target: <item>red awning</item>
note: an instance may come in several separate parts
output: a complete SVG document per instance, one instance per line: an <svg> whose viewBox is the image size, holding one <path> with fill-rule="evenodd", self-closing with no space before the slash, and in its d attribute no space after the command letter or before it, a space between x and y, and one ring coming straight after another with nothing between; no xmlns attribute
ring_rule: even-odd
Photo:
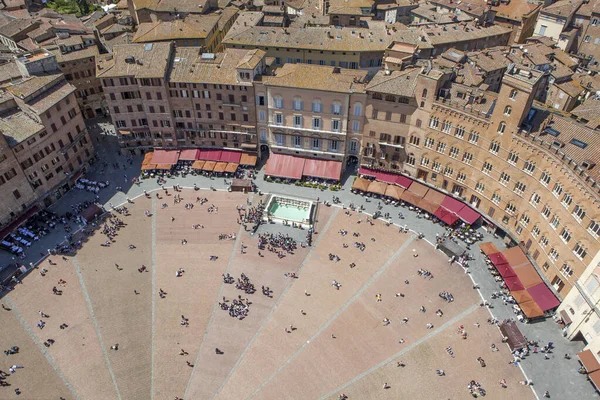
<svg viewBox="0 0 600 400"><path fill-rule="evenodd" d="M505 263L501 264L495 265L496 268L502 277L505 279L513 277L517 277L517 275L510 265L511 264Z"/></svg>
<svg viewBox="0 0 600 400"><path fill-rule="evenodd" d="M500 253L489 254L488 256L491 262L495 265L505 264L509 262L508 261L504 255L504 254L500 252Z"/></svg>
<svg viewBox="0 0 600 400"><path fill-rule="evenodd" d="M524 290L525 288L517 276L513 277L510 277L505 279L505 283L507 287L508 287L510 291L515 291Z"/></svg>
<svg viewBox="0 0 600 400"><path fill-rule="evenodd" d="M152 159L152 164L176 164L179 159L180 150L162 150L158 149L160 150L155 150Z"/></svg>
<svg viewBox="0 0 600 400"><path fill-rule="evenodd" d="M464 205L464 206L457 214L461 220L470 225L477 221L479 219L480 215L480 214L472 209L468 206Z"/></svg>
<svg viewBox="0 0 600 400"><path fill-rule="evenodd" d="M395 184L396 184L406 189L408 189L412 182L413 182L412 179L408 178L404 176L399 175L397 176L396 177Z"/></svg>
<svg viewBox="0 0 600 400"><path fill-rule="evenodd" d="M183 151L182 149L178 160L195 161L197 158L197 156L200 151L197 149L184 149Z"/></svg>
<svg viewBox="0 0 600 400"><path fill-rule="evenodd" d="M377 180L391 184L396 184L406 189L410 186L413 180L407 177L390 172L378 171L365 167L360 167L358 173L360 175L365 175L373 177Z"/></svg>
<svg viewBox="0 0 600 400"><path fill-rule="evenodd" d="M445 223L449 225L453 225L459 218L454 214L448 211L442 207L439 207L434 213L433 215L438 218Z"/></svg>
<svg viewBox="0 0 600 400"><path fill-rule="evenodd" d="M338 180L340 179L342 163L337 161L322 160L312 159L305 159L304 167L302 175L306 176L329 179Z"/></svg>
<svg viewBox="0 0 600 400"><path fill-rule="evenodd" d="M360 175L365 175L373 177L376 177L376 173L375 171L365 167L360 167L358 173Z"/></svg>
<svg viewBox="0 0 600 400"><path fill-rule="evenodd" d="M223 150L220 156L220 160L221 162L234 163L240 163L241 156L242 152L227 150Z"/></svg>
<svg viewBox="0 0 600 400"><path fill-rule="evenodd" d="M265 176L271 176L295 179L301 179L303 170L304 170L305 159L303 158L280 154L271 154L267 162L265 169Z"/></svg>
<svg viewBox="0 0 600 400"><path fill-rule="evenodd" d="M449 196L447 196L441 204L442 207L451 212L458 215L459 211L464 207L463 203Z"/></svg>
<svg viewBox="0 0 600 400"><path fill-rule="evenodd" d="M393 184L394 184L397 178L397 175L391 173L385 172L376 172L375 179L386 183Z"/></svg>
<svg viewBox="0 0 600 400"><path fill-rule="evenodd" d="M527 289L528 292L543 311L549 310L559 306L561 304L544 282L537 285Z"/></svg>
<svg viewBox="0 0 600 400"><path fill-rule="evenodd" d="M223 152L220 150L201 150L199 158L200 160L215 161L220 161L221 153Z"/></svg>

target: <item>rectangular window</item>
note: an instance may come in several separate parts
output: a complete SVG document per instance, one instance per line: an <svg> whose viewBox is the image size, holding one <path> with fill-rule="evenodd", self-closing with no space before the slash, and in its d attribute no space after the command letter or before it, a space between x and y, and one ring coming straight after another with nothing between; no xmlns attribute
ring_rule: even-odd
<svg viewBox="0 0 600 400"><path fill-rule="evenodd" d="M442 124L442 132L446 133L450 133L452 127L450 123L448 121L444 121Z"/></svg>
<svg viewBox="0 0 600 400"><path fill-rule="evenodd" d="M311 143L311 145L312 149L317 150L321 149L320 148L320 139L316 138L312 138Z"/></svg>
<svg viewBox="0 0 600 400"><path fill-rule="evenodd" d="M312 121L312 128L316 130L320 130L321 128L321 118L313 118Z"/></svg>
<svg viewBox="0 0 600 400"><path fill-rule="evenodd" d="M300 136L293 136L293 143L294 147L302 147L302 137Z"/></svg>
<svg viewBox="0 0 600 400"><path fill-rule="evenodd" d="M525 192L526 188L526 185L520 182L516 182L515 184L514 191L516 193L520 195L521 195Z"/></svg>
<svg viewBox="0 0 600 400"><path fill-rule="evenodd" d="M508 203L505 208L505 212L510 215L514 215L516 212L516 206L513 206L515 205Z"/></svg>
<svg viewBox="0 0 600 400"><path fill-rule="evenodd" d="M293 117L293 121L294 127L298 128L302 128L302 116L300 115L294 115Z"/></svg>
<svg viewBox="0 0 600 400"><path fill-rule="evenodd" d="M463 155L462 161L467 164L470 165L472 162L473 158L473 154L471 153L465 152Z"/></svg>
<svg viewBox="0 0 600 400"><path fill-rule="evenodd" d="M498 154L500 147L500 145L496 142L492 142L490 145L489 149L490 153L494 154Z"/></svg>
<svg viewBox="0 0 600 400"><path fill-rule="evenodd" d="M566 243L567 243L570 241L571 237L571 233L565 228L563 228L560 234L561 239Z"/></svg>
<svg viewBox="0 0 600 400"><path fill-rule="evenodd" d="M559 259L559 255L558 251L554 248L551 248L550 252L549 253L549 259L555 262Z"/></svg>
<svg viewBox="0 0 600 400"><path fill-rule="evenodd" d="M580 206L578 205L576 205L572 213L576 220L580 222L582 221L586 214L585 210Z"/></svg>
<svg viewBox="0 0 600 400"><path fill-rule="evenodd" d="M569 208L572 202L572 197L569 193L565 193L561 202L561 203L565 208Z"/></svg>
<svg viewBox="0 0 600 400"><path fill-rule="evenodd" d="M595 221L592 220L588 226L588 228L587 229L590 234L596 238L598 238L600 235L600 224Z"/></svg>
<svg viewBox="0 0 600 400"><path fill-rule="evenodd" d="M283 134L276 134L274 135L275 139L276 145L281 146L283 146L285 141L284 136Z"/></svg>
<svg viewBox="0 0 600 400"><path fill-rule="evenodd" d="M540 178L540 182L545 186L546 186L550 183L551 177L548 173L544 172L543 172Z"/></svg>
<svg viewBox="0 0 600 400"><path fill-rule="evenodd" d="M489 174L492 170L492 164L488 162L485 162L482 167L482 172L489 175Z"/></svg>
<svg viewBox="0 0 600 400"><path fill-rule="evenodd" d="M562 184L561 186L558 182L556 183L555 183L554 187L552 191L553 195L558 198L562 193L563 191Z"/></svg>
<svg viewBox="0 0 600 400"><path fill-rule="evenodd" d="M539 205L541 198L537 193L533 193L530 199L530 204L537 208L538 204Z"/></svg>
<svg viewBox="0 0 600 400"><path fill-rule="evenodd" d="M523 168L524 172L530 175L532 175L535 170L535 164L529 161L526 161Z"/></svg>
<svg viewBox="0 0 600 400"><path fill-rule="evenodd" d="M332 119L331 122L331 130L334 132L340 132L340 124L341 126L340 120L336 119Z"/></svg>
<svg viewBox="0 0 600 400"><path fill-rule="evenodd" d="M278 125L282 125L283 123L283 114L279 113L275 113L274 115L275 119L275 124Z"/></svg>
<svg viewBox="0 0 600 400"><path fill-rule="evenodd" d="M469 138L468 141L473 144L477 144L479 139L479 134L476 132L471 131L469 134Z"/></svg>
<svg viewBox="0 0 600 400"><path fill-rule="evenodd" d="M575 253L577 257L583 260L587 254L587 250L586 249L581 243L577 243L573 251Z"/></svg>
<svg viewBox="0 0 600 400"><path fill-rule="evenodd" d="M551 211L547 205L544 205L543 209L542 210L542 214L544 218L548 219L551 213Z"/></svg>
<svg viewBox="0 0 600 400"><path fill-rule="evenodd" d="M555 231L558 227L560 222L560 219L555 215L551 218L550 224Z"/></svg>

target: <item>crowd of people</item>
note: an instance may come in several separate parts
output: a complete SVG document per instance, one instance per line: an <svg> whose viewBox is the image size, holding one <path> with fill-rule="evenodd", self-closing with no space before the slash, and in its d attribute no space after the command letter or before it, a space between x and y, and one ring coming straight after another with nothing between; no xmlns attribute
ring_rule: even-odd
<svg viewBox="0 0 600 400"><path fill-rule="evenodd" d="M286 256L286 254L293 254L297 247L297 243L295 239L286 234L279 233L275 234L271 233L264 233L259 235L258 243L259 255L261 254L260 251L266 249L269 251L277 254L280 259Z"/></svg>
<svg viewBox="0 0 600 400"><path fill-rule="evenodd" d="M228 312L231 317L241 320L248 316L249 311L251 302L246 298L242 298L240 294L237 299L227 300L225 296L223 296L223 302L218 302L221 309Z"/></svg>
<svg viewBox="0 0 600 400"><path fill-rule="evenodd" d="M110 214L108 218L107 218L102 226L101 233L106 236L107 240L100 246L110 247L111 243L115 242L115 238L118 232L121 228L125 226L125 224L122 219Z"/></svg>

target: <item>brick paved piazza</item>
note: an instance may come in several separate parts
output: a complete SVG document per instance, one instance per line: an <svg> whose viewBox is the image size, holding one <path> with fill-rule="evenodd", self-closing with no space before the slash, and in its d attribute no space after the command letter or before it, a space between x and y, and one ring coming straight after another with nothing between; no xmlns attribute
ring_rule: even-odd
<svg viewBox="0 0 600 400"><path fill-rule="evenodd" d="M490 399L533 399L532 391L518 382L524 379L519 368L509 364L511 356L496 327L487 325L488 311L479 307L480 297L461 267L448 264L446 256L412 234L403 234L379 221L370 226L362 214L347 215L341 208L319 207L314 245L281 259L266 250L259 258L255 239L237 223L236 205L245 205L247 196L235 193L182 191L183 202L174 205L172 199L138 198L111 248L99 246L107 239L99 232L90 238L74 258L51 257L57 265L43 264L50 271L43 277L36 270L1 301L10 311L0 310L0 346L4 349L14 345L21 347L20 354L2 357L0 369L7 371L14 364L25 367L10 377L11 387L0 387L1 399L176 399L302 399L335 398L343 392L351 399L447 399L471 398L466 386L472 379L481 383ZM224 297L231 299L242 293L232 285L222 284L221 274L228 272L237 279L243 271L259 289L248 297L251 302L249 316L241 321L231 317L216 304ZM199 195L208 197L208 203L186 210L184 204ZM44 329L36 328L40 310L49 315ZM61 297L51 293L60 278L66 280ZM453 293L455 301L448 304L437 295L442 291ZM418 268L428 269L435 277L430 280L417 276ZM237 240L219 240L220 233L236 233ZM271 298L261 295L261 284L274 290ZM469 336L463 340L456 330L463 325ZM367 244L364 252L352 245L358 240ZM189 321L189 328L179 325L182 313ZM219 207L218 213L206 212L211 203ZM343 284L338 291L331 287L333 279ZM338 254L340 262L329 261L329 253ZM51 337L56 342L48 348L42 343ZM298 280L285 277L288 272L297 272ZM184 277L175 277L178 268L185 268ZM496 343L501 351L492 352L489 344ZM445 351L448 346L453 346L454 359ZM483 368L476 359L484 357L487 367ZM446 376L436 376L436 369L444 369ZM164 299L158 296L159 288L167 293ZM499 380L506 379L507 388L500 387ZM240 252L242 243L248 247L245 255ZM193 229L193 224L203 224L205 229ZM147 272L137 272L142 264L147 266ZM15 387L21 388L21 396L14 395ZM345 237L338 233L342 228L349 232ZM384 327L382 319L389 318L391 323ZM144 215L144 210L152 210L151 218ZM443 311L442 318L435 314L437 308ZM208 261L211 255L219 256L216 261ZM216 346L225 353L217 356ZM118 352L110 348L118 342ZM189 354L179 356L181 348Z"/></svg>

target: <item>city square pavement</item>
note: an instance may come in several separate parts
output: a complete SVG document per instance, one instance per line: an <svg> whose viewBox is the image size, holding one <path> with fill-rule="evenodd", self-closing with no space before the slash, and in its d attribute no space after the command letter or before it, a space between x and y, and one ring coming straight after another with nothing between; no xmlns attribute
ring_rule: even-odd
<svg viewBox="0 0 600 400"><path fill-rule="evenodd" d="M556 349L550 361L535 353L515 367L497 328L486 324L491 312L498 319L515 317L511 309L489 295L498 288L475 245L469 252L474 258L467 270L447 263L447 258L430 245L445 229L405 209L383 205L381 212L390 212L394 224L407 225L413 232L402 235L396 226L377 221L371 226L365 218L377 210L377 202L350 193L353 171L349 167L342 191L333 192L265 182L259 172L256 182L261 191L330 201L333 193L345 204L364 205L365 213L347 213L345 209L320 205L313 248L300 248L282 259L266 251L261 258L256 249L257 239L237 224L237 205L255 204L265 196L227 193L224 180L193 176L171 179L166 184L219 190L182 191L183 202L173 204L173 190L148 200L141 194L158 188L154 179L133 186L131 179L139 174L140 157L119 157L115 139L94 125L90 127L100 160L89 168L87 178L111 182L109 187L98 193L100 203L116 205L133 198L130 217L119 216L125 223L110 248L100 246L107 238L97 231L73 257L44 259L39 267L49 269L45 277L36 269L1 300L8 310L0 310L0 347L20 346L19 355L4 356L0 369L6 372L12 364L24 366L8 379L12 386L0 388L0 398L156 399L317 398L335 398L342 392L351 398L439 398L440 392L449 399L469 396L466 386L471 379L482 383L490 398L539 398L547 389L555 399L596 398L593 388L578 371L577 359L565 360L562 355L578 353L583 344L564 340L559 326L551 320L518 325L529 339L554 343ZM222 282L221 274L229 272L236 280L243 271L257 287L269 286L274 293L269 298L259 292L249 296ZM43 253L65 239L65 232L58 228L26 251L25 265L38 262ZM251 301L249 316L240 322L218 307L217 302L241 295ZM94 199L95 194L74 189L51 208L59 214L71 210L71 204ZM437 296L441 290L452 292L456 301L448 304ZM60 278L65 280L62 297L51 293ZM44 329L37 328L40 310L49 315ZM433 272L431 281L417 276L419 267ZM494 241L502 250L503 242L484 232L485 241ZM478 307L482 297L491 301L492 309ZM235 240L218 240L221 233L238 235ZM0 253L2 266L12 261L11 255ZM462 324L469 336L463 340L456 332ZM525 376L533 382L533 390L519 383ZM220 208L218 214L206 212L211 202ZM194 203L197 195L209 198L206 204ZM181 314L190 320L189 328L180 325ZM355 240L367 245L363 252L354 246ZM340 262L329 261L329 253L338 254ZM488 365L483 369L476 360L481 355ZM330 285L334 279L343 285L337 291ZM500 352L491 352L490 343L499 344ZM43 344L49 337L56 341L49 348ZM284 276L290 272L298 273L298 280ZM181 278L174 274L180 267L186 271ZM183 207L188 201L195 204L191 211ZM422 232L426 238L419 241L414 232ZM442 368L447 375L439 377L434 372ZM455 359L445 352L452 345ZM391 324L384 327L382 318L390 318ZM160 288L167 293L163 299L157 295ZM204 229L192 229L193 224L204 224ZM265 225L264 230L277 231L275 226ZM437 308L443 310L443 318L434 314ZM499 380L506 379L507 388L500 387ZM13 390L18 387L23 393L18 397ZM148 272L137 272L145 264ZM214 354L217 347L225 353Z"/></svg>

